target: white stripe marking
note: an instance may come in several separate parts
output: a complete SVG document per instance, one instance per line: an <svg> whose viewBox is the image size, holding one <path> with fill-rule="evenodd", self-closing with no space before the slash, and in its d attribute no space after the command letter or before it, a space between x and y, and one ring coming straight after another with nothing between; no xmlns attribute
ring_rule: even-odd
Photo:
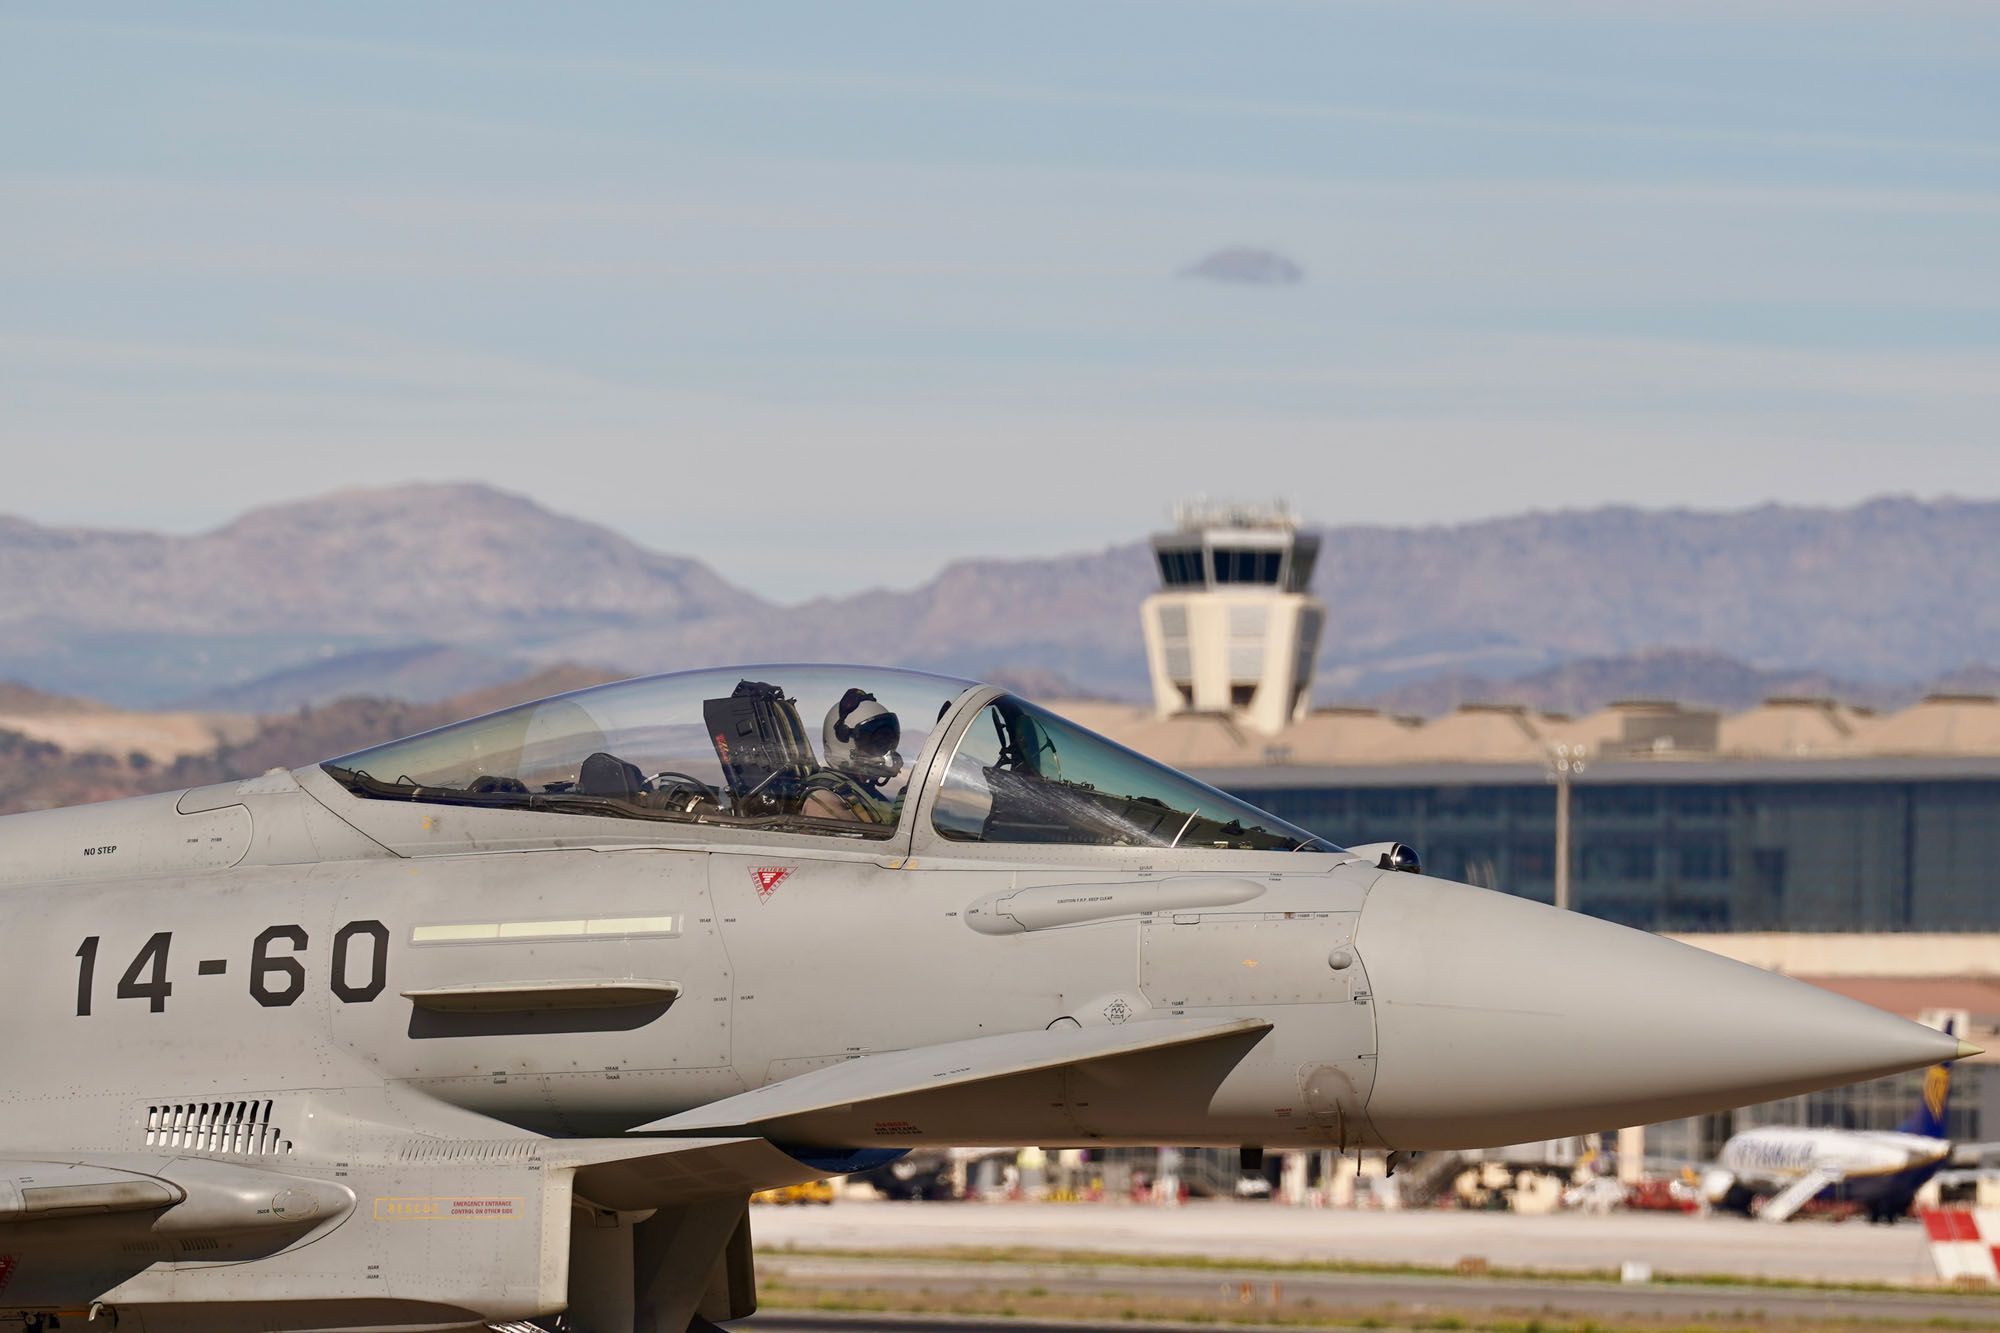
<svg viewBox="0 0 2000 1333"><path fill-rule="evenodd" d="M634 935L673 935L679 933L679 921L675 915L420 925L411 928L411 944L436 944L543 939L575 939L616 937Z"/></svg>

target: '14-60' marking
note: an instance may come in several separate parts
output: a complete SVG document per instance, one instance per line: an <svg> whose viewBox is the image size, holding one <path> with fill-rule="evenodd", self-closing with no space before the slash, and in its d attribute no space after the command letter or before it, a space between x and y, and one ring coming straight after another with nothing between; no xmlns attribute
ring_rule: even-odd
<svg viewBox="0 0 2000 1333"><path fill-rule="evenodd" d="M372 1002L385 989L389 936L386 925L374 919L346 923L334 936L331 960L330 990L345 1003ZM303 926L291 924L268 927L255 938L250 961L248 993L264 1007L286 1007L301 999L307 984L307 971L299 956L311 942ZM173 932L159 932L150 937L122 974L115 992L117 999L147 999L151 1013L163 1012L175 985L167 978ZM79 962L76 1014L88 1017L92 1012L94 978L100 936L86 937L75 954ZM365 955L365 977L357 983L351 979L350 956L358 950Z"/></svg>

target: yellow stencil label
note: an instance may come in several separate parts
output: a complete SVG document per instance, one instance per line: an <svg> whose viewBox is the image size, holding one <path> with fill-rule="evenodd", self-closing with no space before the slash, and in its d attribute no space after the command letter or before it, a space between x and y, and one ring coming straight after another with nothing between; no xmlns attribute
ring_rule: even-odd
<svg viewBox="0 0 2000 1333"><path fill-rule="evenodd" d="M449 1221L511 1219L521 1215L522 1198L516 1197L474 1196L378 1196L373 1201L373 1216L376 1221Z"/></svg>

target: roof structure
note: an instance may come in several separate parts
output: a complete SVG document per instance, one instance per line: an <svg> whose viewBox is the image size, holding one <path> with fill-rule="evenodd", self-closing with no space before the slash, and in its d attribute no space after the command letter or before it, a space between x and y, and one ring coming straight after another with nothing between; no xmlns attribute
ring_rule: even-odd
<svg viewBox="0 0 2000 1333"><path fill-rule="evenodd" d="M1906 709L1879 715L1826 698L1774 698L1733 716L1662 701L1626 701L1574 718L1513 705L1469 704L1429 721L1353 707L1314 710L1275 735L1258 734L1217 713L1160 714L1142 705L1096 700L1051 702L1056 711L1174 767L1208 771L1282 767L1345 769L1377 765L1409 767L1545 765L1556 746L1581 746L1592 760L1626 772L1639 764L1768 767L1792 760L1841 760L1862 768L1879 766L1857 761L1925 759L2000 759L2000 698L1987 695L1933 695Z"/></svg>
<svg viewBox="0 0 2000 1333"><path fill-rule="evenodd" d="M1871 754L2000 754L2000 698L1990 695L1932 695L1912 707L1874 719L1858 733L1858 742Z"/></svg>
<svg viewBox="0 0 2000 1333"><path fill-rule="evenodd" d="M1781 697L1767 700L1756 708L1720 720L1717 749L1721 753L1771 757L1855 754L1858 734L1874 719L1869 713L1823 698Z"/></svg>

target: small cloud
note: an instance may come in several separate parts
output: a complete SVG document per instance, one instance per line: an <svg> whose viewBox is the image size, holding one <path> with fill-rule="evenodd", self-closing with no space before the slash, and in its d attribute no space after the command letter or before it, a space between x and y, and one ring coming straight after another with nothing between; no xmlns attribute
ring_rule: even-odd
<svg viewBox="0 0 2000 1333"><path fill-rule="evenodd" d="M1305 279L1305 269L1294 260L1269 249L1239 246L1217 250L1182 270L1180 276L1233 284L1265 286L1286 286L1302 284Z"/></svg>

